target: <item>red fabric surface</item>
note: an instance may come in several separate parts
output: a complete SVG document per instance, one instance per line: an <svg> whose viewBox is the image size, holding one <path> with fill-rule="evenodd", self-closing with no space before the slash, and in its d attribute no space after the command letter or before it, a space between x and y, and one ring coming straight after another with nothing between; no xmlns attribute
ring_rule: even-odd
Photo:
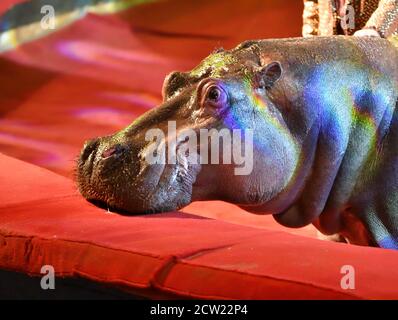
<svg viewBox="0 0 398 320"><path fill-rule="evenodd" d="M172 70L189 70L215 48L221 46L229 48L246 39L295 36L300 34L302 2L298 1L226 0L201 2L178 0L139 6L117 15L107 16L90 15L66 28L47 37L21 46L0 56L0 152L10 156L0 155L0 267L37 275L42 264L52 264L60 276L80 276L152 297L264 298L396 298L398 256L396 252L331 243L315 240L315 228L287 229L277 225L271 217L255 216L232 205L221 202L194 203L179 212L143 217L126 217L107 213L86 202L77 192L72 180L75 157L86 139L111 133L130 123L133 119L161 101L160 92L164 76ZM357 290L345 291L340 288L340 266L346 264L354 265L357 271ZM9 6L2 2L0 11Z"/></svg>
<svg viewBox="0 0 398 320"><path fill-rule="evenodd" d="M398 252L387 250L346 245L322 241L278 231L241 226L179 212L146 216L127 217L108 213L84 201L77 193L72 181L30 164L0 154L0 268L38 275L42 266L48 264L54 266L57 275L65 277L78 276L114 286L149 297L177 297L263 299L301 299L305 298L324 299L378 298L393 299L398 298L396 287L398 279ZM348 263L356 269L356 289L345 291L340 286L340 268ZM18 203L9 195L19 194Z"/></svg>

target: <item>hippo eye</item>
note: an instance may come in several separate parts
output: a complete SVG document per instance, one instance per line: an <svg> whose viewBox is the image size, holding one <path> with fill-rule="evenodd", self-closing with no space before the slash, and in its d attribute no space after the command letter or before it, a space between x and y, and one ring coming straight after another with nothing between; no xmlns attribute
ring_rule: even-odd
<svg viewBox="0 0 398 320"><path fill-rule="evenodd" d="M219 106L223 106L227 101L227 95L224 89L218 85L212 84L213 85L209 85L206 89L205 98L205 102L217 107Z"/></svg>
<svg viewBox="0 0 398 320"><path fill-rule="evenodd" d="M215 87L214 87L210 89L208 93L208 99L213 102L218 102L221 95L222 94L219 88Z"/></svg>

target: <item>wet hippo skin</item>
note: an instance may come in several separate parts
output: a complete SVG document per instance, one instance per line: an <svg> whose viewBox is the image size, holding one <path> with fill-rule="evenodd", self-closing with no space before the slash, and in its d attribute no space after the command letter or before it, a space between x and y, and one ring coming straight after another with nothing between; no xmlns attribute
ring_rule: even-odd
<svg viewBox="0 0 398 320"><path fill-rule="evenodd" d="M313 223L324 235L336 234L350 243L398 249L398 112L396 106L398 91L397 50L385 39L336 36L326 37L247 41L231 50L217 50L190 72L172 72L165 80L163 88L164 103L145 114L118 133L86 142L79 159L77 179L80 192L91 201L128 214L138 214L176 210L194 201L218 199L234 203L254 214L273 214L278 223L295 228ZM236 175L235 164L190 164L180 153L175 164L149 164L142 158L149 143L145 138L146 131L157 128L167 133L169 121L176 121L178 134L187 128L197 131L201 129L249 129L253 131L253 169L249 174ZM185 141L177 140L177 150Z"/></svg>

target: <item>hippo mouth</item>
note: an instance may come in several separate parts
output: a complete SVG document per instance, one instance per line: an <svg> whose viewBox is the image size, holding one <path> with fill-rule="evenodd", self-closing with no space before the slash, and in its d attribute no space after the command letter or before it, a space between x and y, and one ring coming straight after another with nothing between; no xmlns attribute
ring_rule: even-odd
<svg viewBox="0 0 398 320"><path fill-rule="evenodd" d="M127 215L157 213L178 210L191 202L193 185L200 170L200 165L189 163L185 153L179 151L186 141L182 141L176 146L177 154L175 163L171 164L165 163L149 164L143 159L140 151L136 148L117 144L110 147L102 143L98 138L85 144L77 163L77 183L80 193L89 201L99 207L115 212Z"/></svg>

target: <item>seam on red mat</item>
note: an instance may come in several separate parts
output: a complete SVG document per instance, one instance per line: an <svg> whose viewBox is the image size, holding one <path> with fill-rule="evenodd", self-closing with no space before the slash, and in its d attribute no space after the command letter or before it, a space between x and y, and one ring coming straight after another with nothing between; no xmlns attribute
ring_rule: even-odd
<svg viewBox="0 0 398 320"><path fill-rule="evenodd" d="M111 247L105 245L97 244L93 242L89 241L77 241L60 238L47 238L36 236L17 235L17 234L13 235L13 234L6 235L1 231L3 231L0 227L0 235L1 235L6 238L10 237L11 238L16 237L14 238L18 238L31 239L28 241L32 241L33 239L37 239L41 241L45 240L46 241L53 241L51 242L62 241L72 243L91 245L101 248L117 251L136 254L153 258L162 258L162 256L152 255L154 254L138 252L130 250Z"/></svg>
<svg viewBox="0 0 398 320"><path fill-rule="evenodd" d="M186 254L176 255L171 255L167 256L162 265L159 266L158 270L156 270L153 276L152 283L153 281L154 286L157 286L159 282L160 284L159 277L163 277L163 273L169 269L170 271L177 262L181 259L188 259L192 257L196 257L200 255L203 255L209 252L213 252L222 249L234 246L235 244L236 243L232 244L227 244L220 246L209 248L195 250L191 252L187 252ZM167 274L166 272L166 278L167 276L168 272Z"/></svg>
<svg viewBox="0 0 398 320"><path fill-rule="evenodd" d="M163 269L163 265L166 266L168 265L168 260L172 257L178 257L175 255L167 256L155 255L150 253L146 253L112 247L95 243L90 241L76 241L60 238L55 239L36 236L31 236L12 234L6 235L1 231L3 231L0 227L0 236L3 236L5 238L19 238L28 240L30 244L35 238L39 241L60 242L74 243L84 245L90 245L95 247L102 248L108 250L122 252L130 254L133 254L145 257L148 257L165 261L162 265L159 269L155 271L155 274L159 272ZM234 245L235 244L228 244L213 248L199 249L192 252L184 253L179 256L184 259L194 256L202 252L206 252L215 250L220 249ZM26 270L18 269L26 272ZM37 274L33 272L32 274Z"/></svg>
<svg viewBox="0 0 398 320"><path fill-rule="evenodd" d="M238 270L228 270L210 266L206 266L193 263L189 264L182 261L185 259L189 259L198 255L206 255L207 253L234 246L236 244L231 244L218 247L206 249L198 250L187 255L183 256L178 256L174 255L170 256L165 261L154 274L152 284L156 287L163 290L167 290L179 292L178 289L167 288L162 285L162 281L158 281L161 274L162 274L162 278L167 278L168 274L171 272L175 265L180 264L178 263L197 267L204 268L231 273L236 273L240 274L254 278L266 278L277 281L293 283L315 288L340 294L359 299L364 299L363 297L353 294L339 291L329 287L325 286L320 286L310 282L304 282L296 280L285 278L279 278L274 276L266 275L262 275L250 273L246 273ZM167 272L165 275L161 273ZM249 239L252 237L248 237Z"/></svg>
<svg viewBox="0 0 398 320"><path fill-rule="evenodd" d="M41 238L34 236L29 237L23 236L9 236L12 238L19 238L28 239L30 245L33 239L37 239L41 241L59 242L63 242L76 243L84 245L90 245L96 247L103 248L112 251L121 251L127 253L131 255L144 256L159 260L161 262L164 258L164 257L145 254L129 251L111 248L102 246L87 242L80 242L65 240L55 239L49 239ZM138 283L131 280L119 278L115 278L112 280L106 276L104 277L92 275L88 278L96 281L108 281L107 283L121 282L124 284L128 284L131 286L143 288L150 288L150 278L148 279L147 284ZM82 275L84 279L88 274L73 267L69 271L59 272L55 272L56 275L62 277L72 277ZM7 270L19 272L34 276L42 276L42 274L37 272L23 269L18 266L16 267L7 267L1 266L2 269Z"/></svg>
<svg viewBox="0 0 398 320"><path fill-rule="evenodd" d="M179 263L187 265L204 269L210 269L218 271L226 272L231 273L236 273L254 278L266 278L277 281L293 283L298 284L305 286L312 287L322 290L329 291L352 297L359 299L364 299L364 297L353 294L339 291L329 287L324 286L320 286L310 282L304 282L296 280L285 278L279 278L274 276L266 275L262 275L250 273L246 273L238 270L228 270L210 266L205 266L197 264L189 264L179 261L175 264ZM179 289L174 289L170 288L170 290L177 290Z"/></svg>
<svg viewBox="0 0 398 320"><path fill-rule="evenodd" d="M143 253L125 249L117 248L103 244L100 244L90 241L73 240L67 239L61 237L53 238L44 237L36 235L26 235L16 232L17 233L12 233L0 225L0 235L6 238L8 237L23 238L32 240L35 239L49 241L63 241L71 243L86 244L93 245L102 248L124 252L131 253L139 254L145 256L156 258L162 257L162 256L156 255L149 253ZM202 248L177 255L171 255L183 259L188 259L202 252L208 252L216 249L220 249L238 244L240 244L244 241L249 240L256 237L260 234L266 232L266 230L258 230L255 235L249 235L240 239L240 242L236 243L237 242L226 244L220 246L208 248ZM168 256L163 256L164 258Z"/></svg>
<svg viewBox="0 0 398 320"><path fill-rule="evenodd" d="M56 275L62 277L72 277L78 276L94 281L117 285L123 285L130 287L150 289L152 288L161 293L165 292L162 287L158 287L153 285L154 276L150 277L147 283L149 284L138 283L131 280L116 277L112 278L101 276L91 275L74 267L70 271L60 272L56 272ZM170 258L176 257L174 256L164 257L141 253L120 249L112 248L88 242L74 241L62 239L51 239L34 236L12 235L7 236L3 235L6 238L20 238L26 240L30 246L34 239L41 241L75 243L85 245L90 245L108 250L125 252L129 254L133 254L139 256L145 256L157 259L161 262L164 260L159 269L155 271L155 275L163 270L165 266L170 265ZM42 274L37 272L25 270L23 268L15 267L4 267L3 265L2 269L24 273L33 276L41 276ZM231 246L232 245L226 245L215 248L211 248L202 250L196 250L192 253L182 254L181 257L189 257L204 251L211 251Z"/></svg>

